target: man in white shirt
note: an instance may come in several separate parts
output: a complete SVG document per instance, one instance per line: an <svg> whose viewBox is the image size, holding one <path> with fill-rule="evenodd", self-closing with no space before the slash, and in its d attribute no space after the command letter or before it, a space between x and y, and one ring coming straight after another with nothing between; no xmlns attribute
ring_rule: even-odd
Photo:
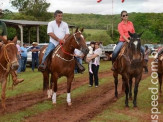
<svg viewBox="0 0 163 122"><path fill-rule="evenodd" d="M56 10L54 14L55 20L52 21L48 23L47 33L50 37L50 41L47 49L46 50L46 51L43 57L42 62L39 66L38 68L40 71L44 71L46 67L45 62L46 59L50 52L60 43L64 43L65 39L69 36L69 31L68 24L66 22L62 21L63 13L62 11L58 10Z"/></svg>

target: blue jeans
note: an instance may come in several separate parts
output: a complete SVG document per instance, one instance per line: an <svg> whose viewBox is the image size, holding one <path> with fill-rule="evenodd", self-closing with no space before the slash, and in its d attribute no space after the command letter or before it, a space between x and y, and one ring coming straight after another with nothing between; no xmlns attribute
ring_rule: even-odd
<svg viewBox="0 0 163 122"><path fill-rule="evenodd" d="M23 73L26 69L27 57L23 57L22 55L21 60L21 71L23 71Z"/></svg>
<svg viewBox="0 0 163 122"><path fill-rule="evenodd" d="M113 52L112 55L112 61L115 61L122 47L124 42L119 41L117 45L116 46L116 47Z"/></svg>
<svg viewBox="0 0 163 122"><path fill-rule="evenodd" d="M82 59L80 57L76 57L78 63L79 62L82 66ZM77 68L77 66L75 66L75 70L74 73L78 73Z"/></svg>
<svg viewBox="0 0 163 122"><path fill-rule="evenodd" d="M116 59L124 43L124 42L119 41L117 45L112 54L112 61L114 62ZM141 51L143 54L144 56L144 49L142 45L141 47Z"/></svg>
<svg viewBox="0 0 163 122"><path fill-rule="evenodd" d="M42 65L44 63L47 57L54 48L55 50L55 45L51 42L50 42L47 48L42 60Z"/></svg>
<svg viewBox="0 0 163 122"><path fill-rule="evenodd" d="M37 68L38 66L38 61L39 63L38 58L39 57L32 57L32 69L34 72L35 65L35 63Z"/></svg>
<svg viewBox="0 0 163 122"><path fill-rule="evenodd" d="M18 73L22 72L21 71L21 59L22 58L18 57L18 61L19 65L17 72Z"/></svg>

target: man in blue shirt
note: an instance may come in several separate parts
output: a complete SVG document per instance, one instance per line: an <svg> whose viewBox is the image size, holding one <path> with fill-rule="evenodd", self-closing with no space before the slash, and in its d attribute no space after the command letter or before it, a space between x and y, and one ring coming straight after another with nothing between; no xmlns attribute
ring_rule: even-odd
<svg viewBox="0 0 163 122"><path fill-rule="evenodd" d="M41 48L37 47L38 43L37 42L33 42L32 45L31 49L32 55L32 71L34 71L35 66L38 67L38 53L40 49Z"/></svg>
<svg viewBox="0 0 163 122"><path fill-rule="evenodd" d="M23 73L26 69L27 57L27 50L26 46L27 46L24 42L23 47L21 47L21 70Z"/></svg>

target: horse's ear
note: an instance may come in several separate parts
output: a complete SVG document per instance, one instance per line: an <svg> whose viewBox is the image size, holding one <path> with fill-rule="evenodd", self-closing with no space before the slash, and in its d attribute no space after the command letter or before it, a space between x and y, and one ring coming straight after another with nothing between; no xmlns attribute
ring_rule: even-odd
<svg viewBox="0 0 163 122"><path fill-rule="evenodd" d="M9 42L1 36L0 35L0 40L2 40L4 44L7 44Z"/></svg>
<svg viewBox="0 0 163 122"><path fill-rule="evenodd" d="M142 32L139 34L138 35L140 38L144 32L145 31Z"/></svg>
<svg viewBox="0 0 163 122"><path fill-rule="evenodd" d="M75 31L76 34L78 31L78 26Z"/></svg>
<svg viewBox="0 0 163 122"><path fill-rule="evenodd" d="M131 37L133 37L133 32L132 34L129 30L128 33L130 36Z"/></svg>
<svg viewBox="0 0 163 122"><path fill-rule="evenodd" d="M16 44L18 39L17 40L17 36L16 35L12 41L13 42Z"/></svg>
<svg viewBox="0 0 163 122"><path fill-rule="evenodd" d="M84 29L83 27L80 31L81 31L81 34L84 30Z"/></svg>

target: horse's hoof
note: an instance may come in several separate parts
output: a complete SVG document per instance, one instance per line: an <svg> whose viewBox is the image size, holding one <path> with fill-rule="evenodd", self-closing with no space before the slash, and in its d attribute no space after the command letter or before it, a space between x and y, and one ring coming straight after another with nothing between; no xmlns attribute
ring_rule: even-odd
<svg viewBox="0 0 163 122"><path fill-rule="evenodd" d="M56 102L51 103L55 106L56 106Z"/></svg>
<svg viewBox="0 0 163 122"><path fill-rule="evenodd" d="M67 103L69 107L70 106L73 104L70 102Z"/></svg>
<svg viewBox="0 0 163 122"><path fill-rule="evenodd" d="M132 108L135 110L138 110L138 107L137 106Z"/></svg>
<svg viewBox="0 0 163 122"><path fill-rule="evenodd" d="M125 106L125 110L129 110L129 106Z"/></svg>
<svg viewBox="0 0 163 122"><path fill-rule="evenodd" d="M113 101L115 102L119 99L117 97L114 97Z"/></svg>

